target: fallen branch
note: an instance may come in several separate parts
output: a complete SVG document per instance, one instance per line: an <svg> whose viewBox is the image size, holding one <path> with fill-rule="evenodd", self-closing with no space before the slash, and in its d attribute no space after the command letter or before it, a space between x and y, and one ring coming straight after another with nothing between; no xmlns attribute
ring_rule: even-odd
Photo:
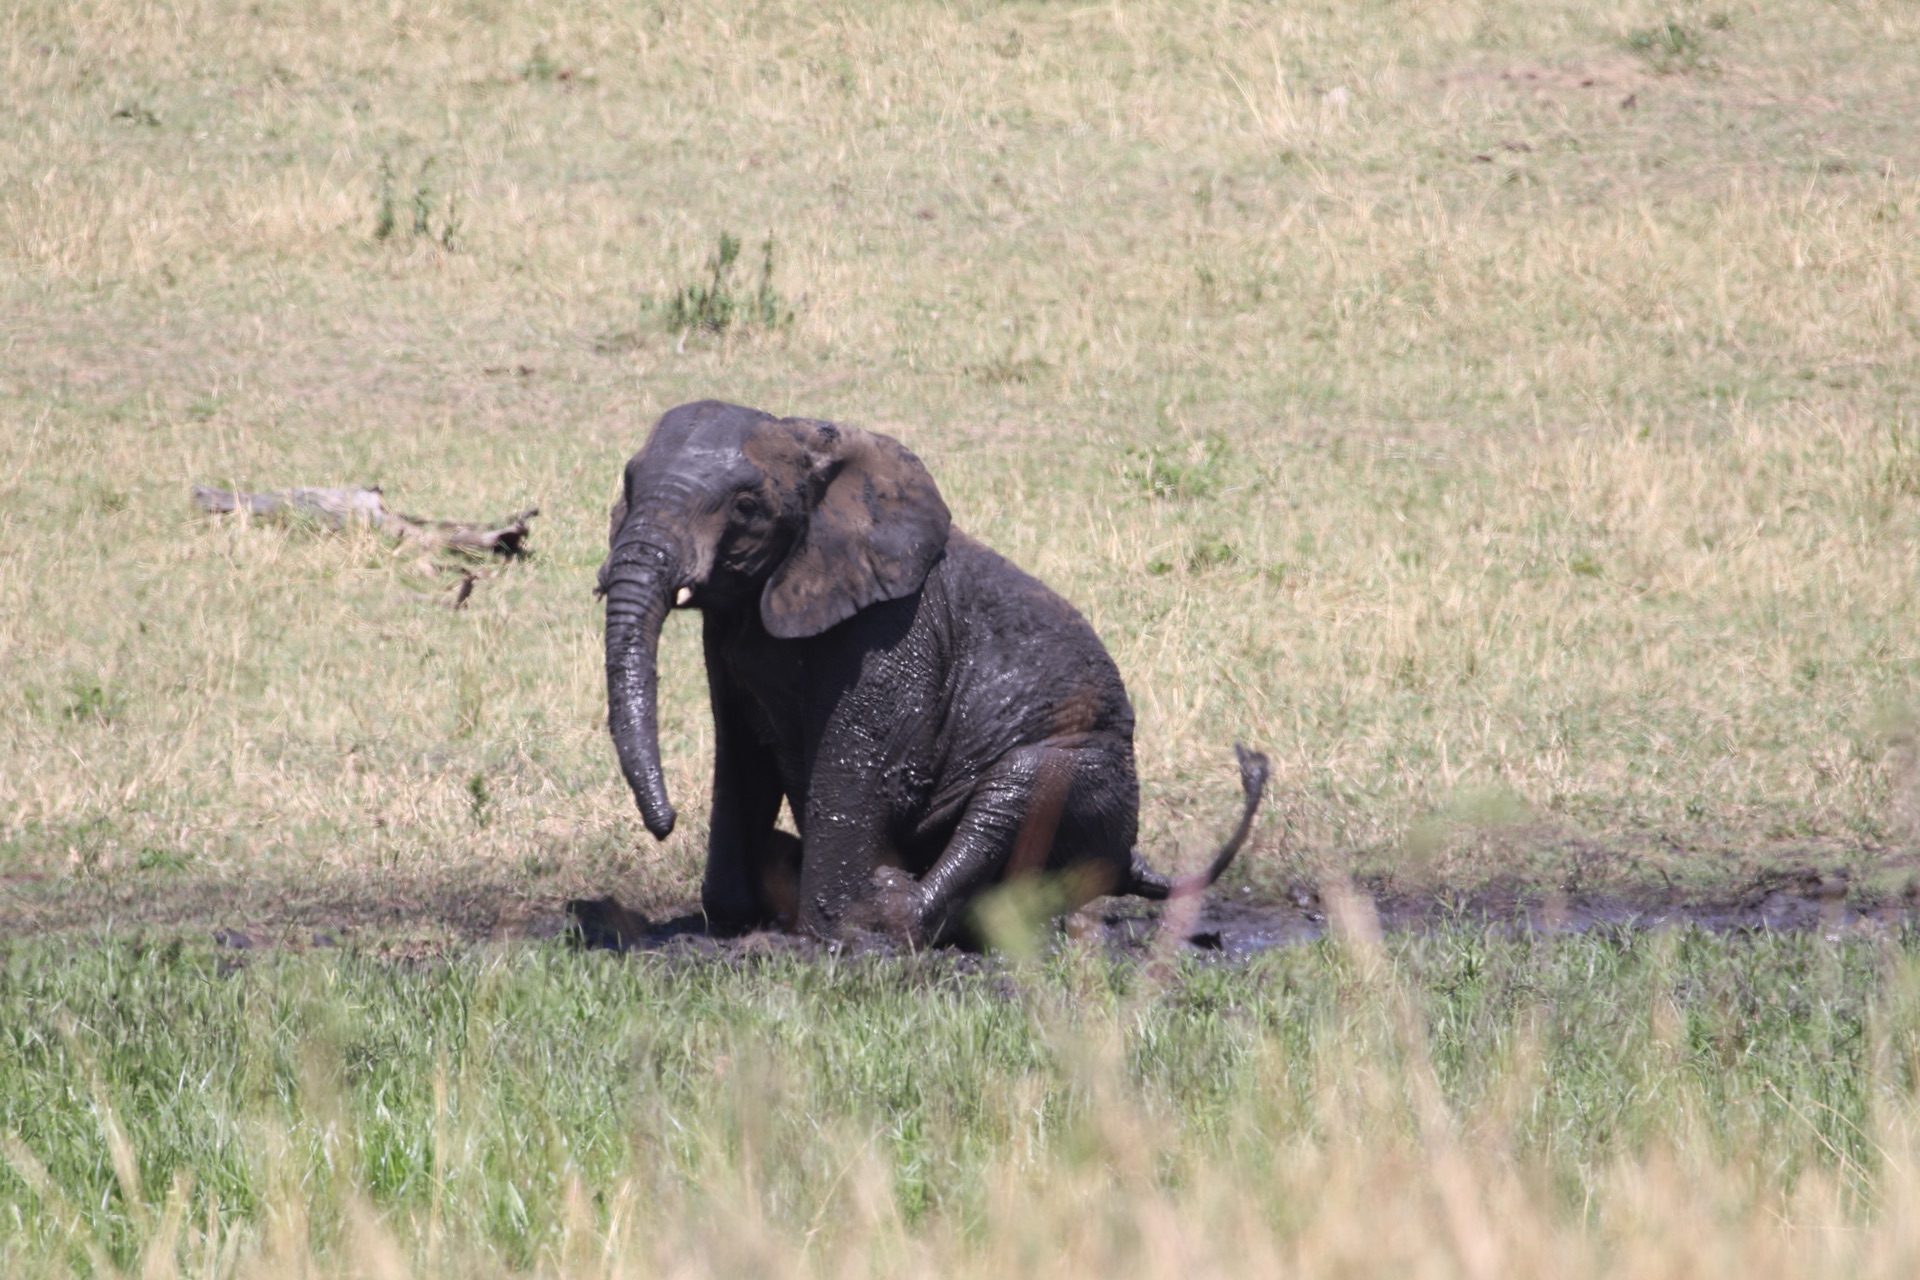
<svg viewBox="0 0 1920 1280"><path fill-rule="evenodd" d="M427 519L386 510L379 488L299 488L261 493L234 492L195 485L192 500L202 510L216 514L244 511L261 518L306 517L338 530L353 522L370 525L397 539L422 546L429 550L447 549L473 554L515 558L527 554L528 523L540 510L532 507L492 525Z"/></svg>

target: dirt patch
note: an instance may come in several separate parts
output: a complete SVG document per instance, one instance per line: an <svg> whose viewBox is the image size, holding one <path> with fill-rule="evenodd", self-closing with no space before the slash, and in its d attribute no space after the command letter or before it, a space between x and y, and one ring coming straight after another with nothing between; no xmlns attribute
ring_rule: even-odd
<svg viewBox="0 0 1920 1280"><path fill-rule="evenodd" d="M373 942L445 949L501 938L556 933L561 929L560 901L551 888L507 873L421 876L333 873L306 868L292 875L247 877L130 876L92 880L18 875L0 878L0 938L140 932L160 936L214 935L216 941L237 950Z"/></svg>
<svg viewBox="0 0 1920 1280"><path fill-rule="evenodd" d="M1542 99L1582 93L1632 92L1650 80L1643 62L1623 57L1568 65L1538 63L1474 67L1455 71L1439 77L1440 86L1449 89L1502 89Z"/></svg>

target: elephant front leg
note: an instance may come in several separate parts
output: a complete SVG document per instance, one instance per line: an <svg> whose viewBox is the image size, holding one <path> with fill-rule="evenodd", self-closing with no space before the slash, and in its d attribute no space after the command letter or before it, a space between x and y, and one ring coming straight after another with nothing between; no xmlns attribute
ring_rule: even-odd
<svg viewBox="0 0 1920 1280"><path fill-rule="evenodd" d="M921 879L885 862L871 842L861 853L855 840L846 841L847 857L822 857L810 826L802 886L811 881L829 910L822 912L823 932L834 933L842 924L871 925L915 946L951 941L961 930L966 912L978 892L1001 880L1040 874L1049 864L1059 827L1073 790L1076 756L1072 750L1044 745L1021 749L1000 760L980 781L942 854ZM802 911L815 903L808 893Z"/></svg>
<svg viewBox="0 0 1920 1280"><path fill-rule="evenodd" d="M825 795L845 794L857 800L830 813L822 800L823 790L818 779L810 790L799 876L798 917L801 931L822 938L838 938L850 929L877 927L883 923L873 914L874 871L891 856L891 847L879 816L857 802L870 803L871 787L824 788Z"/></svg>
<svg viewBox="0 0 1920 1280"><path fill-rule="evenodd" d="M774 829L784 791L773 755L758 743L726 702L716 698L713 798L706 864L702 885L702 906L710 932L728 934L747 932L777 922L783 914L791 919L791 889L783 889L782 873L790 878L792 837Z"/></svg>
<svg viewBox="0 0 1920 1280"><path fill-rule="evenodd" d="M897 919L911 920L915 942L948 942L961 933L969 910L978 893L997 883L1036 877L1050 866L1063 819L1073 795L1078 754L1072 749L1042 744L1011 752L983 777L941 857L910 889L897 883L882 891L896 899L889 912Z"/></svg>
<svg viewBox="0 0 1920 1280"><path fill-rule="evenodd" d="M783 792L769 761L752 761L752 753L717 751L712 816L701 898L710 932L723 934L742 933L773 923L790 908L780 887L782 875L790 876L788 848L794 838L774 828Z"/></svg>

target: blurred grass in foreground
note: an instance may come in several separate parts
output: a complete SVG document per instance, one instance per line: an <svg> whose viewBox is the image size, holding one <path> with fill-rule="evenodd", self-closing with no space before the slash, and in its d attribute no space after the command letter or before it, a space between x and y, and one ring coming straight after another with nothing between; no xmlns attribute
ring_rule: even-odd
<svg viewBox="0 0 1920 1280"><path fill-rule="evenodd" d="M195 946L110 943L77 957L46 943L0 943L0 1267L9 1274L362 1275L1318 1274L1732 1276L1812 1274L1907 1275L1920 1260L1920 955L1911 941L1679 934L1506 939L1458 930L1378 944L1361 920L1340 942L1273 954L1246 971L1117 965L1073 947L1033 965L951 959L718 965L516 948L426 965L389 964L351 953L263 956L236 972Z"/></svg>

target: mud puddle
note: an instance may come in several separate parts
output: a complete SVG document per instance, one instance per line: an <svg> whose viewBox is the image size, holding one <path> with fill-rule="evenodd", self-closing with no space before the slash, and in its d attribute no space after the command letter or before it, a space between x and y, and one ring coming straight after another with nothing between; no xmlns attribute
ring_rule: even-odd
<svg viewBox="0 0 1920 1280"><path fill-rule="evenodd" d="M460 877L446 883L312 883L293 891L277 880L192 883L164 895L138 885L89 895L11 896L0 882L0 938L137 936L206 939L236 966L261 953L346 948L401 960L448 956L489 944L568 938L590 948L660 953L725 963L765 955L825 956L830 949L806 938L772 932L725 938L709 937L696 907L651 899L645 916L610 898L573 900L520 883ZM1514 934L1578 934L1604 929L1653 930L1691 927L1718 933L1818 932L1836 937L1920 928L1920 880L1889 894L1849 885L1844 876L1802 869L1769 871L1714 892L1646 889L1557 894L1536 883L1412 892L1377 883L1357 886L1388 934L1466 928ZM1327 908L1314 886L1299 884L1275 896L1242 890L1209 894L1184 929L1188 952L1235 964L1279 948L1315 942L1330 933ZM1065 932L1097 941L1116 954L1146 955L1162 931L1161 908L1127 898L1096 903L1062 924ZM858 936L831 949L834 954L894 954L900 949L883 937Z"/></svg>
<svg viewBox="0 0 1920 1280"><path fill-rule="evenodd" d="M1812 872L1771 873L1726 896L1693 898L1651 895L1562 895L1523 890L1485 891L1470 895L1362 893L1387 934L1469 928L1508 934L1576 935L1602 930L1648 931L1693 928L1715 933L1822 933L1832 937L1890 932L1920 925L1920 895L1913 891L1890 901L1849 901L1845 880ZM586 948L663 953L723 961L764 955L889 954L900 949L886 938L864 935L829 947L791 934L760 933L732 939L707 935L702 917L692 912L654 921L605 898L568 902L564 919L538 932L566 936ZM1332 930L1318 890L1298 886L1277 902L1223 894L1207 897L1189 927L1185 949L1228 962L1245 961L1272 950L1319 941ZM1156 944L1162 925L1161 909L1127 901L1086 910L1062 923L1063 931L1100 941L1113 953L1143 955Z"/></svg>

